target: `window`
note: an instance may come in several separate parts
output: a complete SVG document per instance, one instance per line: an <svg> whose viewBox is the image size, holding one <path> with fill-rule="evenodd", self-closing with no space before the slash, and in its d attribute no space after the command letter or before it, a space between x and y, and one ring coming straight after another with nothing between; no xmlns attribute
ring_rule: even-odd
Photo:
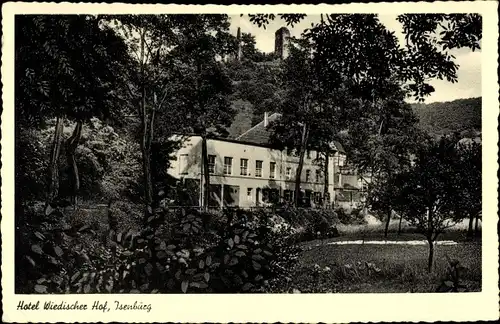
<svg viewBox="0 0 500 324"><path fill-rule="evenodd" d="M263 161L259 160L256 161L255 176L258 177L262 177L262 171Z"/></svg>
<svg viewBox="0 0 500 324"><path fill-rule="evenodd" d="M252 201L253 200L252 197L252 188L247 188L247 199L248 201Z"/></svg>
<svg viewBox="0 0 500 324"><path fill-rule="evenodd" d="M231 175L232 173L232 157L225 157L224 160L224 174L227 175Z"/></svg>
<svg viewBox="0 0 500 324"><path fill-rule="evenodd" d="M269 178L270 178L274 179L276 176L276 163L274 162L270 162L270 171Z"/></svg>
<svg viewBox="0 0 500 324"><path fill-rule="evenodd" d="M179 174L187 174L187 165L188 155L186 154L181 154L179 157Z"/></svg>
<svg viewBox="0 0 500 324"><path fill-rule="evenodd" d="M240 159L240 175L246 176L247 174L248 176L248 159Z"/></svg>
<svg viewBox="0 0 500 324"><path fill-rule="evenodd" d="M286 179L289 180L291 179L291 167L287 167L286 170Z"/></svg>
<svg viewBox="0 0 500 324"><path fill-rule="evenodd" d="M311 170L307 169L309 170L306 170L306 177L305 182L310 182L311 178Z"/></svg>
<svg viewBox="0 0 500 324"><path fill-rule="evenodd" d="M208 155L208 167L210 175L215 173L215 169L216 157L215 155Z"/></svg>
<svg viewBox="0 0 500 324"><path fill-rule="evenodd" d="M320 169L316 169L315 173L317 174L315 174L316 178L316 182L320 182L321 175L321 171Z"/></svg>

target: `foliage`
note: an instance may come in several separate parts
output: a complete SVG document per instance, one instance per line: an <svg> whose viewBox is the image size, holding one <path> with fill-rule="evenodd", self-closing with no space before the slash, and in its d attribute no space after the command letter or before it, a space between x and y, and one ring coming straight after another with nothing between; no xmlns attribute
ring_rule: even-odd
<svg viewBox="0 0 500 324"><path fill-rule="evenodd" d="M117 75L128 59L124 45L120 38L116 36L113 30L103 25L98 17L86 15L29 15L16 17L16 121L32 126L40 126L44 118L60 115L79 120L87 119L93 116L110 116L114 107L126 105L120 96L120 87L115 82Z"/></svg>
<svg viewBox="0 0 500 324"><path fill-rule="evenodd" d="M437 142L429 141L426 146L421 148L414 162L414 166L410 170L400 174L396 180L400 191L394 199L396 203L396 210L400 213L426 237L430 247L428 270L432 271L433 245L438 236L451 226L463 216L452 213L459 188L454 185L458 176L455 164L458 159L456 147L456 138L444 137Z"/></svg>
<svg viewBox="0 0 500 324"><path fill-rule="evenodd" d="M402 14L397 19L403 26L406 42L405 47L401 48L397 47L395 52L391 54L387 52L373 51L372 46L381 46L380 42L370 42L369 46L360 49L355 47L366 43L368 34L371 38L380 28L372 29L373 21L377 19L375 15L326 15L326 22L338 22L334 26L342 27L333 27L324 24L325 20L321 15L321 23L311 28L316 36L321 37L325 40L325 44L331 42L329 47L323 48L328 52L335 53L335 47L342 48L339 56L349 59L348 53L353 53L357 56L369 53L381 64L374 71L379 70L389 59L398 65L398 74L407 89L417 100L422 101L435 90L428 82L431 78L445 79L451 82L456 82L457 72L458 67L454 61L454 56L450 54L449 49L461 48L480 49L480 44L482 37L482 17L478 14ZM333 40L328 33L337 28L345 28L346 32L360 28L366 29L365 33L360 34L361 39L351 39L347 38L343 40L354 46L349 50L345 51L342 45L337 47L338 40ZM249 14L251 22L265 28L268 23L277 17L273 14ZM302 14L277 15L288 24L292 26L307 16ZM394 39L394 35L386 31L387 40ZM350 27L348 20L358 21ZM340 57L335 54L331 57Z"/></svg>
<svg viewBox="0 0 500 324"><path fill-rule="evenodd" d="M110 25L114 25L121 35L133 60L129 64L126 71L121 76L120 80L127 88L130 101L140 124L137 134L137 139L139 143L142 157L142 187L143 201L145 205L145 217L151 214L153 201L153 187L151 165L151 152L153 139L155 134L154 130L158 119L156 115L166 114L163 107L172 87L171 79L175 77L168 73L166 68L171 63L167 56L171 46L175 45L176 36L173 30L176 20L167 15L125 15L119 16L104 17Z"/></svg>
<svg viewBox="0 0 500 324"><path fill-rule="evenodd" d="M407 81L412 81L407 87L414 93L416 98L422 101L425 96L433 92L434 88L427 83L428 79L433 78L444 79L453 83L457 82L457 74L458 65L453 61L455 57L450 54L450 50L456 48L469 48L473 51L480 48L480 44L482 37L482 17L478 14L403 14L396 19L402 24L405 36L407 53L405 61L408 65L403 73L408 76Z"/></svg>
<svg viewBox="0 0 500 324"><path fill-rule="evenodd" d="M461 283L461 280L463 273L466 269L465 267L461 266L459 260L452 260L448 258L448 267L445 279L443 279L440 286L436 290L436 292L460 292L467 291L467 287Z"/></svg>
<svg viewBox="0 0 500 324"><path fill-rule="evenodd" d="M401 192L397 197L398 209L402 211L409 221L419 228L426 235L438 235L446 228L450 226L446 220L452 220L453 216L450 212L454 202L454 192L460 188L454 187L454 182L457 176L457 172L454 166L457 159L456 143L456 139L447 137L443 137L439 142L428 142L426 147L422 148L417 156L412 169L398 177L398 184L401 188ZM433 217L435 218L429 219L429 212Z"/></svg>
<svg viewBox="0 0 500 324"><path fill-rule="evenodd" d="M47 147L44 139L40 136L39 132L33 129L21 129L16 127L15 153L16 157L15 180L16 200L24 202L43 199L43 193L46 187L46 179L44 175L48 165L48 160L46 159Z"/></svg>
<svg viewBox="0 0 500 324"><path fill-rule="evenodd" d="M275 14L248 14L250 22L256 24L260 27L266 28L266 26L269 22L274 20L277 16ZM307 16L304 14L277 14L278 17L286 22L288 26L292 27ZM240 15L243 16L243 14Z"/></svg>
<svg viewBox="0 0 500 324"><path fill-rule="evenodd" d="M204 180L203 206L207 208L210 184L208 165L207 137L214 136L227 136L227 129L230 125L235 113L228 96L232 93L232 84L224 64L217 59L235 51L234 37L229 33L229 21L227 15L176 15L179 22L178 46L169 53L175 63L171 68L175 75L179 75L176 85L176 100L172 106L178 114L183 116L183 134L202 136L202 157Z"/></svg>
<svg viewBox="0 0 500 324"><path fill-rule="evenodd" d="M340 207L335 209L335 212L338 218L339 222L345 225L355 224L357 225L362 224L365 222L364 217L362 210L363 209L354 209L349 212L348 212L343 208Z"/></svg>
<svg viewBox="0 0 500 324"><path fill-rule="evenodd" d="M469 139L463 139L457 143L456 150L458 155L455 162L456 174L453 185L453 206L452 211L458 218L465 217L469 218L468 236L472 238L472 223L475 217L477 223L477 218L481 217L482 207L482 144Z"/></svg>
<svg viewBox="0 0 500 324"><path fill-rule="evenodd" d="M265 112L276 112L281 102L283 93L280 75L282 66L277 62L261 62L246 61L240 62L237 61L228 63L228 72L233 84L234 91L231 97L235 100L242 100L251 104L252 106L251 127L261 121Z"/></svg>
<svg viewBox="0 0 500 324"><path fill-rule="evenodd" d="M62 131L64 120L68 119L77 122L73 134L64 145L68 168L66 175L68 186L64 189L75 201L80 187L80 179L75 154L82 128L83 123L95 116L102 118L116 118L127 104L123 97L124 85L116 80L120 78L124 68L130 61L125 44L108 25L104 24L100 17L88 15L29 15L16 17L16 119L19 127L43 128L45 120L56 117L57 121L50 150L50 161L47 168L48 178L45 194L46 203L50 203L58 196L60 182L58 169L62 140Z"/></svg>
<svg viewBox="0 0 500 324"><path fill-rule="evenodd" d="M77 237L90 230L87 226L80 228L66 227L59 236L52 236L60 232L44 227L39 231L31 231L36 235L23 243L19 250L26 251L25 260L20 264L28 266L29 281L33 283L30 287L38 293L54 292L58 293L81 292L87 293L126 292L235 292L264 291L280 280L294 264L298 251L288 241L289 234L285 228L277 232L272 230L265 218L249 221L244 213L230 223L226 223L220 235L209 230L211 226L203 222L202 215L194 210L182 210L173 214L166 209L159 209L148 220L148 226L138 233L128 231L115 233L111 228L106 236L107 244L88 250L68 247L67 241L57 239L66 235ZM55 210L49 217L60 219L59 211ZM56 279L51 276L52 270L57 275Z"/></svg>
<svg viewBox="0 0 500 324"><path fill-rule="evenodd" d="M80 177L81 185L79 195L86 199L103 199L107 201L109 199L117 199L120 197L132 197L137 194L137 189L138 179L137 174L140 169L140 163L138 151L138 145L134 143L130 136L96 118L92 118L84 127L81 136L80 144L75 153L76 159L79 165ZM61 166L63 170L61 182L63 188L68 185L65 181L68 167L66 163L62 161ZM65 197L63 192L60 197Z"/></svg>

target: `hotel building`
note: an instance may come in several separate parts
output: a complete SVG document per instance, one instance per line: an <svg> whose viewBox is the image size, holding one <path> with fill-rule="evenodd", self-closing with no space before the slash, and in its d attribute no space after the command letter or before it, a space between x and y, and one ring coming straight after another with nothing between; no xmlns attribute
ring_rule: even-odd
<svg viewBox="0 0 500 324"><path fill-rule="evenodd" d="M270 132L267 125L281 115L277 114L266 115L264 120L242 134L232 139L220 138L207 140L208 158L210 178L210 186L209 207L239 207L244 208L260 206L266 206L286 201L294 201L295 176L299 160L298 154L274 148L269 144ZM201 205L203 192L203 173L201 147L201 136L191 136L184 140L182 148L177 151L175 160L171 163L168 174L181 181L191 188L191 206ZM336 152L329 157L328 201L332 203L336 202L353 206L354 202L352 193L346 195L346 188L359 195L359 181L356 175L348 174L342 175L346 159L345 151L339 142L333 142L332 146ZM322 205L324 189L324 173L317 160L317 152L308 150L304 159L304 164L301 176L301 196L307 206Z"/></svg>

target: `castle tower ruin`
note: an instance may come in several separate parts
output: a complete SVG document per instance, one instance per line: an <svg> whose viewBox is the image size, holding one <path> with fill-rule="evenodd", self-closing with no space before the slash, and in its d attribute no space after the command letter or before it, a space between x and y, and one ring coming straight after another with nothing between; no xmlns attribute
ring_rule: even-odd
<svg viewBox="0 0 500 324"><path fill-rule="evenodd" d="M240 27L238 27L237 32L237 53L236 57L238 61L241 61L242 53L242 46L241 35L241 31Z"/></svg>
<svg viewBox="0 0 500 324"><path fill-rule="evenodd" d="M276 31L275 34L275 53L279 58L284 59L288 56L288 47L290 35L290 31L285 27L282 27Z"/></svg>

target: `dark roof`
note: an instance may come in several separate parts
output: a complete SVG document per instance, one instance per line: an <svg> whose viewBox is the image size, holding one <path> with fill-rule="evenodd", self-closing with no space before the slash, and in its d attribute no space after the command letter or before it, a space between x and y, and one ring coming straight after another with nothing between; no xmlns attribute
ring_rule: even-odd
<svg viewBox="0 0 500 324"><path fill-rule="evenodd" d="M247 131L240 135L236 137L236 140L258 144L265 145L269 144L269 140L271 136L271 133L268 127L265 127L264 120L259 123ZM279 113L275 113L268 116L268 122L272 122L281 116Z"/></svg>
<svg viewBox="0 0 500 324"><path fill-rule="evenodd" d="M270 132L269 128L264 126L264 121L262 121L247 131L240 135L235 138L236 141L240 141L248 143L252 143L260 145L269 145L270 143L271 132ZM269 123L278 119L282 116L278 113L274 113L268 116L268 121ZM337 141L332 142L339 153L345 153L343 146Z"/></svg>

